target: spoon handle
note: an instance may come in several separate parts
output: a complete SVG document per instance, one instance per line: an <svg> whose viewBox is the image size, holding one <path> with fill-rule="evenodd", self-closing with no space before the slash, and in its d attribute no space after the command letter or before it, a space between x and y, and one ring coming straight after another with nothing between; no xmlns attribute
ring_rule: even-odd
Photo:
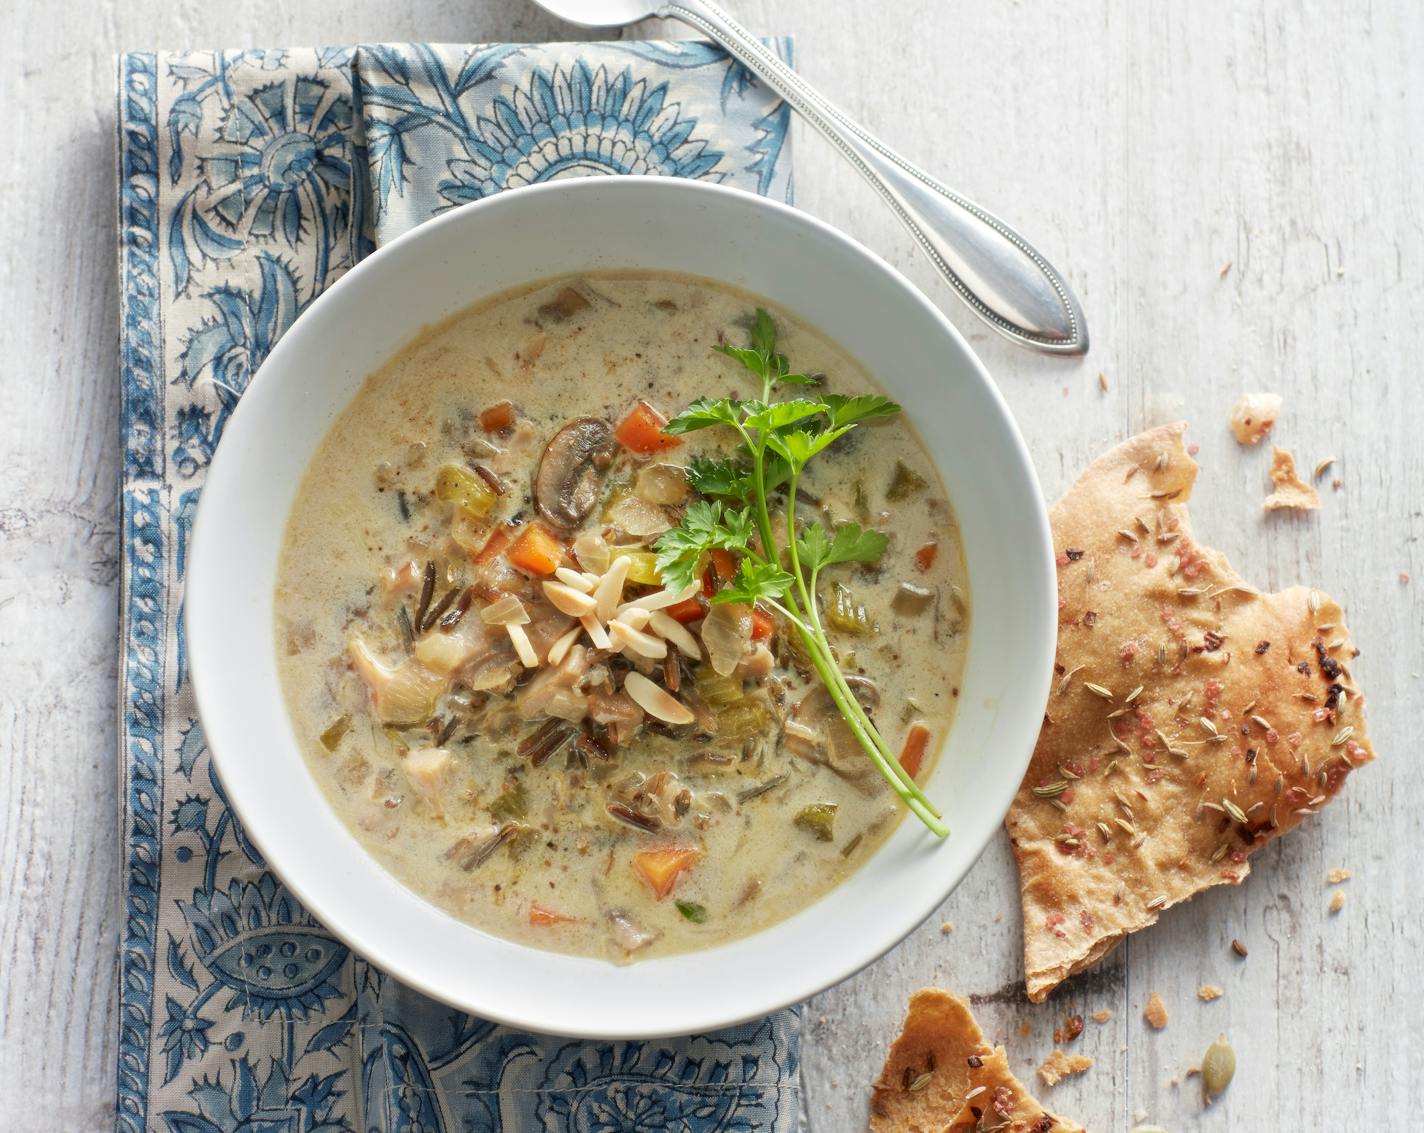
<svg viewBox="0 0 1424 1133"><path fill-rule="evenodd" d="M1080 304L1065 280L1025 239L998 218L944 186L899 155L835 107L739 23L710 0L668 0L657 13L686 23L721 45L821 131L880 193L954 290L977 315L1004 336L1024 346L1049 353L1082 354L1088 350L1088 333Z"/></svg>

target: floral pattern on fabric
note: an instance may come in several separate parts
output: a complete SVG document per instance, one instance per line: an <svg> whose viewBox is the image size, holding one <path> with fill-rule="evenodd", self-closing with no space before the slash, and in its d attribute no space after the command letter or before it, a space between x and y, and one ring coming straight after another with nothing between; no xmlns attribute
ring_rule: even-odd
<svg viewBox="0 0 1424 1133"><path fill-rule="evenodd" d="M794 1011L714 1035L641 1043L583 1043L515 1032L437 1004L384 977L311 918L247 839L212 768L187 677L181 606L189 537L203 478L231 413L274 344L318 295L372 249L437 213L506 189L568 176L633 173L703 178L789 199L788 109L718 50L696 43L478 46L376 45L354 48L126 54L118 63L118 132L124 466L121 752L125 882L121 946L118 1126L132 1133L439 1133L460 1130L542 1130L546 1133L788 1131L796 1125L799 1024Z"/></svg>

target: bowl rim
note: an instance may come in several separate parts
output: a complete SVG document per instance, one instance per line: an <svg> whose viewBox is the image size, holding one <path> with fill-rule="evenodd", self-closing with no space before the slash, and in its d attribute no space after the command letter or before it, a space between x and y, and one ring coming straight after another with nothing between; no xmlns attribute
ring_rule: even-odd
<svg viewBox="0 0 1424 1133"><path fill-rule="evenodd" d="M346 294L416 244L438 245L443 230L504 210L529 208L540 198L645 191L663 195L684 195L691 204L702 198L734 198L742 206L776 215L859 260L896 290L895 302L915 304L959 350L966 375L978 383L1008 442L1005 456L1029 482L1037 507L1017 519L1032 544L1023 551L1038 563L1036 592L1024 596L1027 604L1050 614L1033 631L1036 664L1024 663L1023 696L1040 707L1047 701L1056 646L1056 575L1047 510L1028 448L1001 392L959 330L903 273L859 242L823 220L775 200L715 183L657 176L627 175L571 179L509 190L458 207L421 223L365 257L317 297L279 340L252 378L225 426L224 437L244 433L260 399L251 396L319 328L328 309L339 308ZM493 1008L453 996L420 968L369 943L333 909L320 887L269 854L268 831L260 804L243 789L224 783L227 799L268 866L326 931L401 983L443 1003L506 1025L541 1033L596 1040L634 1040L700 1034L741 1024L802 1002L858 973L892 949L927 919L957 887L984 852L1007 812L1032 755L1032 742L1014 755L1020 766L994 795L978 802L997 816L982 841L896 918L877 922L872 933L861 933L831 976L817 975L736 1007L709 1005L699 1013L684 1008L667 1026L561 1025L546 1012ZM227 480L233 446L219 444L209 467L190 538L183 618L188 645L190 677L200 721L214 719L213 706L222 697L220 641L210 639L204 626L222 600L208 583L208 562L222 517L204 504L219 494L210 488ZM211 761L219 774L240 755L241 744L205 731ZM637 968L764 938L802 913L804 909L772 925L710 949L638 962ZM526 953L567 958L466 925L471 930ZM368 854L369 864L437 913L451 916L417 895ZM835 889L851 885L886 847L886 842ZM510 288L503 285L469 301L473 304ZM367 368L367 375L389 360L382 357ZM423 329L411 327L410 339Z"/></svg>

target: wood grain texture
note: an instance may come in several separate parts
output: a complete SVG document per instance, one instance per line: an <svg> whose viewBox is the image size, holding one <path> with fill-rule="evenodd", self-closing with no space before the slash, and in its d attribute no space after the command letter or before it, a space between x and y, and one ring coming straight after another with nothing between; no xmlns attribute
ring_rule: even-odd
<svg viewBox="0 0 1424 1133"><path fill-rule="evenodd" d="M1424 138L1423 9L1411 0L1355 5L1089 0L873 5L790 0L740 0L736 8L751 28L795 34L800 69L889 142L1019 226L1072 279L1087 310L1094 350L1085 361L1046 360L1005 345L956 306L894 221L817 136L798 137L797 200L899 265L951 314L999 381L1023 427L1048 495L1055 496L1095 454L1143 425L1186 415L1203 464L1192 508L1199 534L1263 587L1313 580L1348 608L1380 762L1358 774L1332 808L1257 856L1247 883L1200 897L1035 1008L1022 997L1016 882L1006 843L999 839L940 913L882 961L808 1005L804 1070L809 1128L820 1133L863 1129L866 1097L911 990L935 982L973 997L982 1024L1024 1078L1051 1048L1054 1024L1070 1012L1114 1011L1074 1043L1099 1065L1047 1093L1047 1103L1096 1130L1128 1130L1138 1109L1169 1129L1384 1127L1410 1110L1424 1055L1424 1025L1405 997L1424 982L1424 874L1416 863L1424 782L1413 770L1424 669L1424 392L1415 370L1424 350ZM117 415L110 55L121 48L430 39L456 42L573 36L517 0L415 0L405 5L289 0L275 7L85 0L68 5L10 5L3 18L0 103L9 113L2 162L0 390L0 896L0 1127L22 1133L111 1128L118 865L114 755ZM1238 450L1225 428L1232 400L1245 389L1277 389L1287 401L1276 435L1306 469L1332 455L1341 484L1315 517L1262 516L1268 452ZM1237 1082L1210 1112L1182 1074L1222 1030L1238 1049ZM1334 865L1352 868L1344 910L1329 915L1325 873ZM1165 999L1172 1022L1155 1034L1140 1019L1149 992ZM1225 987L1222 1000L1199 1003L1200 983Z"/></svg>

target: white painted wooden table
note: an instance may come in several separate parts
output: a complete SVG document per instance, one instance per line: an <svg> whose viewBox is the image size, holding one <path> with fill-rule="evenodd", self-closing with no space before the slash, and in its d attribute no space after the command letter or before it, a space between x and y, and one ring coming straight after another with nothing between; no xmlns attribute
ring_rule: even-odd
<svg viewBox="0 0 1424 1133"><path fill-rule="evenodd" d="M1154 0L1019 0L1013 3L740 0L737 8L754 29L795 34L801 70L894 144L1015 223L1070 275L1087 309L1094 347L1086 361L1045 360L1002 344L957 307L886 212L818 137L798 137L797 203L879 249L948 309L1007 392L1051 497L1098 451L1144 425L1184 413L1194 424L1203 470L1194 506L1199 532L1262 586L1312 580L1341 598L1350 614L1380 762L1359 774L1326 813L1260 854L1247 884L1193 901L1036 1009L1022 998L1016 876L1001 837L937 917L881 962L808 1005L804 1067L809 1127L819 1133L863 1128L867 1092L911 990L932 982L972 995L983 1023L1024 1075L1051 1049L1054 1024L1070 1011L1115 1013L1076 1042L1098 1066L1049 1093L1050 1104L1097 1130L1128 1130L1138 1109L1171 1130L1400 1127L1424 1078L1424 1017L1414 1000L1424 980L1418 707L1424 697L1424 386L1417 371L1424 352L1424 7L1412 0L1353 5ZM84 1L7 7L0 25L0 105L6 121L0 216L0 988L0 1129L13 1133L106 1129L112 1126L119 865L115 775L117 378L111 53L123 48L410 40L524 40L570 35L517 0L238 4ZM1333 454L1341 484L1314 518L1262 517L1266 453L1238 451L1224 429L1232 400L1244 389L1277 389L1287 400L1277 436L1307 468ZM1241 1067L1227 1098L1207 1113L1182 1073L1220 1031L1234 1039ZM1354 870L1343 911L1330 916L1324 875L1334 865ZM1168 1002L1170 1027L1152 1034L1140 1014L1153 989ZM1223 985L1223 1000L1198 1003L1200 983ZM1234 936L1250 947L1244 962L1228 950Z"/></svg>

